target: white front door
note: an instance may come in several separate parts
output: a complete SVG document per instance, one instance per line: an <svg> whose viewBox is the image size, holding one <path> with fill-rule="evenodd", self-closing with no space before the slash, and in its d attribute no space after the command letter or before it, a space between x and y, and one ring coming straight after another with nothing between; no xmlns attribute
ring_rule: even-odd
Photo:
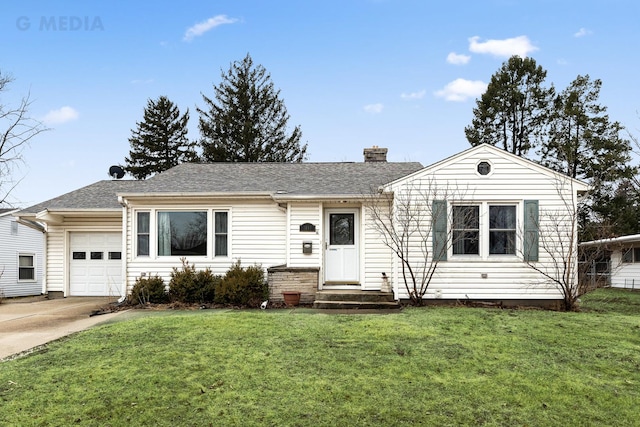
<svg viewBox="0 0 640 427"><path fill-rule="evenodd" d="M359 284L359 252L358 248L359 236L359 209L327 209L325 212L325 284L329 285L334 284Z"/></svg>

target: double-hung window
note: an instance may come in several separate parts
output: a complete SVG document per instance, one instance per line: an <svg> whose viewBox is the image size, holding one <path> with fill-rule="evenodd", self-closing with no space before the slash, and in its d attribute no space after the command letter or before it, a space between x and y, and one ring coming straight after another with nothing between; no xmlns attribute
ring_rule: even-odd
<svg viewBox="0 0 640 427"><path fill-rule="evenodd" d="M34 260L35 256L32 254L19 254L18 259L18 281L35 281L35 267Z"/></svg>
<svg viewBox="0 0 640 427"><path fill-rule="evenodd" d="M214 214L214 222L215 220L214 228L215 232L214 249L214 256L228 256L228 212L224 211L216 211Z"/></svg>
<svg viewBox="0 0 640 427"><path fill-rule="evenodd" d="M138 212L137 215L137 256L150 256L150 212Z"/></svg>
<svg viewBox="0 0 640 427"><path fill-rule="evenodd" d="M479 225L480 225L479 206L470 206L462 205L453 207L452 241L453 255L479 255L480 230Z"/></svg>
<svg viewBox="0 0 640 427"><path fill-rule="evenodd" d="M516 255L516 206L510 205L489 205L489 255Z"/></svg>
<svg viewBox="0 0 640 427"><path fill-rule="evenodd" d="M453 256L477 256L482 259L502 255L517 255L517 204L494 204L485 202L483 203L452 206L451 241L452 252Z"/></svg>

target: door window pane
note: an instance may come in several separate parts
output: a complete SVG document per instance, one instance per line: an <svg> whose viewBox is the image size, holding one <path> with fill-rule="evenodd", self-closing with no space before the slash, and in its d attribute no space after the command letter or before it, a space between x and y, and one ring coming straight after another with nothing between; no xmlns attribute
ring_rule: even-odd
<svg viewBox="0 0 640 427"><path fill-rule="evenodd" d="M346 213L344 214L330 214L330 245L354 245L355 241L354 214L350 213Z"/></svg>

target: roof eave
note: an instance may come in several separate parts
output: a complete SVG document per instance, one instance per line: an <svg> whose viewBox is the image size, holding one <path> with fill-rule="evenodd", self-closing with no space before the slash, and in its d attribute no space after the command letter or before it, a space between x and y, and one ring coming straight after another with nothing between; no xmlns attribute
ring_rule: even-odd
<svg viewBox="0 0 640 427"><path fill-rule="evenodd" d="M271 198L273 193L269 192L243 192L239 193L217 192L146 192L139 193L118 193L117 195L119 199L129 200L152 199L178 198L207 199L231 199L260 198Z"/></svg>

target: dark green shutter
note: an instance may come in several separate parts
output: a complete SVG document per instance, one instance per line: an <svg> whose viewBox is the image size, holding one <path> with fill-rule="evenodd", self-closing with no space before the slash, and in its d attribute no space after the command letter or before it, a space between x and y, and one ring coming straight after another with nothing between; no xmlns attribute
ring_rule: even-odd
<svg viewBox="0 0 640 427"><path fill-rule="evenodd" d="M538 261L539 255L539 205L537 200L524 200L524 228L523 251L525 261Z"/></svg>
<svg viewBox="0 0 640 427"><path fill-rule="evenodd" d="M434 200L432 206L432 212L433 222L432 226L433 230L432 242L433 252L433 259L436 261L447 261L447 208L445 200Z"/></svg>

